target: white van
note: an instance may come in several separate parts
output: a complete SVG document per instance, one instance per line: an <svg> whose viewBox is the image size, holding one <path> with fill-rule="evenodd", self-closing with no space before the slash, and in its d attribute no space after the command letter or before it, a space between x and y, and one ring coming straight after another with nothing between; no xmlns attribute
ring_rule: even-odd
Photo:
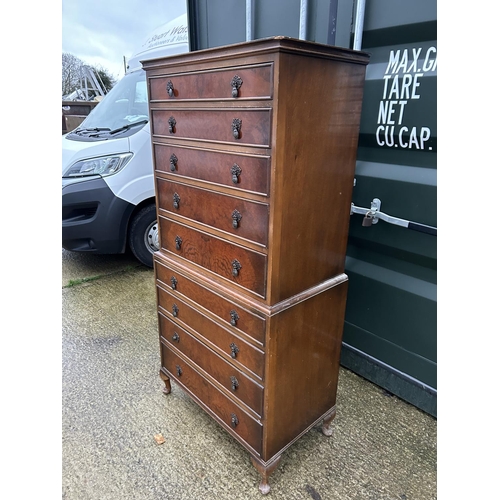
<svg viewBox="0 0 500 500"><path fill-rule="evenodd" d="M140 61L189 51L187 15L185 14L159 27L151 34L128 63L126 74L91 112L78 128L62 137L62 247L69 251L108 254L124 253L128 247L139 261L152 268L152 255L158 248L155 199L146 78Z"/></svg>

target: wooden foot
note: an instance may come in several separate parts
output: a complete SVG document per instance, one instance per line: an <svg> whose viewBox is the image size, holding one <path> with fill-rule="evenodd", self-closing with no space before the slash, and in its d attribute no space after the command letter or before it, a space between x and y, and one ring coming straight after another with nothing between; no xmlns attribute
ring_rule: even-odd
<svg viewBox="0 0 500 500"><path fill-rule="evenodd" d="M281 460L281 454L274 461L267 465L265 465L253 457L251 457L252 463L261 475L262 478L259 487L260 492L264 495L270 492L270 487L268 483L269 476L272 474L279 464Z"/></svg>
<svg viewBox="0 0 500 500"><path fill-rule="evenodd" d="M159 374L165 385L165 389L164 387L163 392L165 394L169 394L171 391L171 386L170 379L164 372L160 370Z"/></svg>
<svg viewBox="0 0 500 500"><path fill-rule="evenodd" d="M330 426L331 422L332 422L336 415L336 406L331 413L326 416L323 420L322 429L322 431L324 435L329 437L333 434L333 430Z"/></svg>

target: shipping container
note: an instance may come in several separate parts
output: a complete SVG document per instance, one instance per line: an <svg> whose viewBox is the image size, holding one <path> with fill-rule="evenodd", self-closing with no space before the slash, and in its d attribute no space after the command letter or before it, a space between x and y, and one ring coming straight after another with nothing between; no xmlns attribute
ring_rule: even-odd
<svg viewBox="0 0 500 500"><path fill-rule="evenodd" d="M366 74L355 178L352 194L352 211L346 262L349 285L341 362L347 368L379 385L388 395L394 394L433 416L437 414L437 0L406 1L396 0L287 0L232 2L225 0L188 0L191 51L280 35L369 52L370 59Z"/></svg>

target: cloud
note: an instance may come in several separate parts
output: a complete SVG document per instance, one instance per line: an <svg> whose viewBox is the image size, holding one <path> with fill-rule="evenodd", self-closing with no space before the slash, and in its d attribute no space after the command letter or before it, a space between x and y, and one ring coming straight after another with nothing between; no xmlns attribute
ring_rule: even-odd
<svg viewBox="0 0 500 500"><path fill-rule="evenodd" d="M149 33L162 24L186 12L186 0L108 0L104 2L100 0L62 0L62 52L70 53L88 64L103 67L116 78L122 77L124 70L123 57L127 60L135 53Z"/></svg>

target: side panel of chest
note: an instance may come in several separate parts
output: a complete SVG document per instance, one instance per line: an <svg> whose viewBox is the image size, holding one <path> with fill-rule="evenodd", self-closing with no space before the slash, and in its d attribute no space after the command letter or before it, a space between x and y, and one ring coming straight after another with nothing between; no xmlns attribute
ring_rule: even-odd
<svg viewBox="0 0 500 500"><path fill-rule="evenodd" d="M364 78L364 67L334 60L327 64L321 59L284 54L279 61L280 83L275 125L276 145L273 156L273 179L272 244L270 255L274 270L270 278L269 304L275 304L344 271L356 155Z"/></svg>

